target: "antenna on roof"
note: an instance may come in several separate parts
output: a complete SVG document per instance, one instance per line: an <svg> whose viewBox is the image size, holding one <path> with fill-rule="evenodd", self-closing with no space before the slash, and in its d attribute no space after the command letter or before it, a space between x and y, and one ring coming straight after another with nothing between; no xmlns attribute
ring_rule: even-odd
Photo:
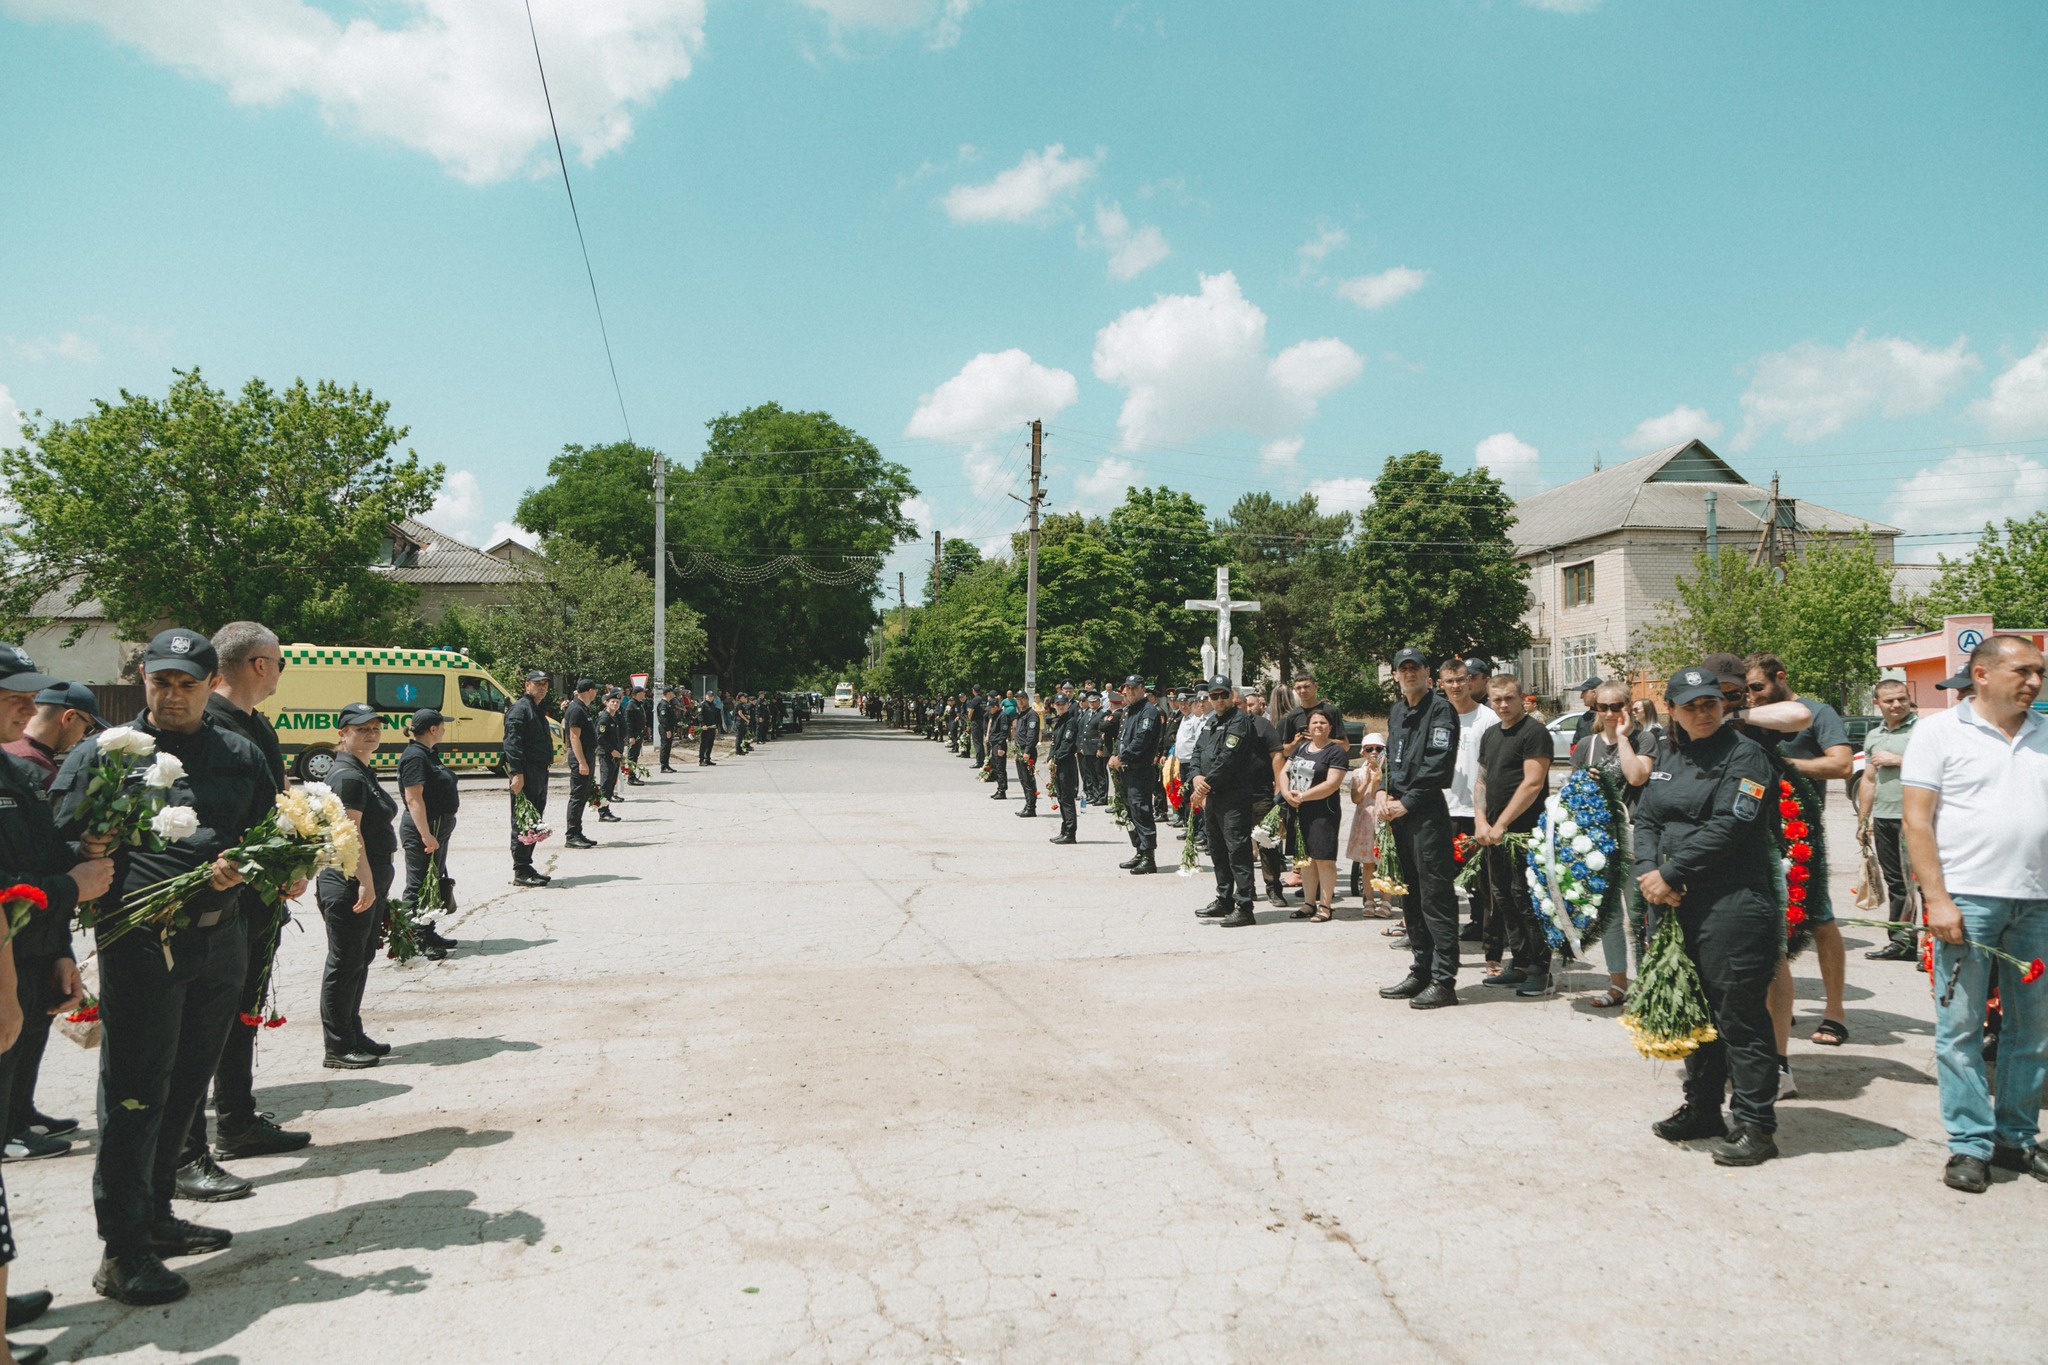
<svg viewBox="0 0 2048 1365"><path fill-rule="evenodd" d="M1601 453L1596 449L1593 465L1593 469L1596 473L1602 471L1602 466Z"/></svg>

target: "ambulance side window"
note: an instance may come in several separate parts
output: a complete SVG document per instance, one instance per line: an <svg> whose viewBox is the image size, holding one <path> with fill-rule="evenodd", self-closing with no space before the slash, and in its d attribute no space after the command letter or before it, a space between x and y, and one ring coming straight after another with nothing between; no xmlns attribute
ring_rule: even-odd
<svg viewBox="0 0 2048 1365"><path fill-rule="evenodd" d="M461 701L466 708L479 711L503 712L508 700L503 692L488 679L467 675L459 675L458 682Z"/></svg>
<svg viewBox="0 0 2048 1365"><path fill-rule="evenodd" d="M373 673L368 674L368 702L382 712L409 711L425 708L439 709L445 698L445 676L438 673Z"/></svg>

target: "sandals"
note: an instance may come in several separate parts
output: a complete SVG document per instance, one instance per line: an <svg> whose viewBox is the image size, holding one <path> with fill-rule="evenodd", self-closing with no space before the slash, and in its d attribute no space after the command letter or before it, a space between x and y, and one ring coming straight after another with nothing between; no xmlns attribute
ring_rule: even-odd
<svg viewBox="0 0 2048 1365"><path fill-rule="evenodd" d="M1314 907L1305 905L1291 911L1287 918L1291 920L1304 920L1310 918L1314 911Z"/></svg>
<svg viewBox="0 0 2048 1365"><path fill-rule="evenodd" d="M1809 1040L1815 1044L1830 1047L1839 1047L1849 1039L1849 1032L1844 1022L1823 1018Z"/></svg>
<svg viewBox="0 0 2048 1365"><path fill-rule="evenodd" d="M1615 1008L1624 1004L1627 998L1626 992L1620 988L1610 986L1589 999L1588 1003L1592 1008L1606 1009Z"/></svg>
<svg viewBox="0 0 2048 1365"><path fill-rule="evenodd" d="M1332 921L1332 906L1325 904L1317 907L1315 912L1311 918L1311 923L1326 923Z"/></svg>

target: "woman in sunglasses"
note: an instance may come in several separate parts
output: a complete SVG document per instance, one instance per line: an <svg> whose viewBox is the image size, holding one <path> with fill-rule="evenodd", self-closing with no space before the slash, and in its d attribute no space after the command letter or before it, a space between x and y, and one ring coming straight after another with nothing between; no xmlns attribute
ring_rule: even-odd
<svg viewBox="0 0 2048 1365"><path fill-rule="evenodd" d="M1572 747L1573 769L1596 768L1607 773L1621 793L1627 817L1633 819L1643 788L1655 766L1661 749L1656 736L1634 723L1628 690L1617 682L1602 683L1594 696L1594 729ZM1611 985L1588 1002L1596 1008L1616 1008L1625 1002L1628 986L1628 941L1633 930L1640 954L1642 910L1640 899L1631 896L1626 915L1613 914L1602 938Z"/></svg>

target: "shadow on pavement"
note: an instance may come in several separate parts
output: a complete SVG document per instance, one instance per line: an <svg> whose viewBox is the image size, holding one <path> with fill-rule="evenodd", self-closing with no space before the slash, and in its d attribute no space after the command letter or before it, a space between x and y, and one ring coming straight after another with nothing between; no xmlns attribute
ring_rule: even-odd
<svg viewBox="0 0 2048 1365"><path fill-rule="evenodd" d="M1785 1156L1871 1150L1902 1145L1909 1140L1908 1135L1893 1127L1834 1110L1813 1108L1797 1100L1777 1106L1778 1128L1775 1139ZM1806 1084L1803 1069L1800 1079L1802 1091Z"/></svg>
<svg viewBox="0 0 2048 1365"><path fill-rule="evenodd" d="M513 938L467 939L452 953L450 957L486 956L497 956L553 944L557 939L524 940Z"/></svg>
<svg viewBox="0 0 2048 1365"><path fill-rule="evenodd" d="M325 1081L316 1081L262 1087L258 1096L259 1104L270 1112L276 1121L284 1123L312 1112L357 1107L409 1093L411 1086L359 1077Z"/></svg>
<svg viewBox="0 0 2048 1365"><path fill-rule="evenodd" d="M455 1126L444 1126L412 1132L346 1142L317 1144L303 1150L307 1159L291 1170L255 1177L251 1182L259 1187L305 1178L327 1178L355 1170L372 1169L387 1175L414 1173L439 1163L457 1150L495 1146L510 1141L513 1134L506 1130L471 1131Z"/></svg>
<svg viewBox="0 0 2048 1365"><path fill-rule="evenodd" d="M54 1360L78 1360L123 1353L147 1342L169 1356L194 1359L227 1343L276 1308L341 1301L370 1292L397 1295L423 1292L432 1275L414 1265L400 1265L360 1275L337 1273L313 1263L330 1258L398 1252L434 1252L492 1242L538 1242L546 1229L540 1218L522 1211L493 1213L473 1207L475 1193L463 1189L413 1192L397 1200L364 1202L279 1226L240 1233L230 1250L208 1259L181 1260L175 1264L193 1283L191 1298L168 1309L123 1307L110 1301L89 1299L54 1309L36 1325L64 1329L46 1343ZM224 1365L237 1357L215 1356Z"/></svg>
<svg viewBox="0 0 2048 1365"><path fill-rule="evenodd" d="M482 1038L459 1037L430 1040L399 1046L382 1065L408 1064L436 1066L458 1065L480 1060L506 1052L527 1052L539 1050L540 1044L528 1041L509 1040L494 1036Z"/></svg>
<svg viewBox="0 0 2048 1365"><path fill-rule="evenodd" d="M553 878L552 888L563 888L585 886L613 882L643 880L636 876L624 874L600 873L588 873ZM607 844L606 847L634 847L629 844Z"/></svg>
<svg viewBox="0 0 2048 1365"><path fill-rule="evenodd" d="M1928 1087L1936 1085L1936 1079L1915 1067L1894 1059L1851 1054L1815 1055L1803 1051L1797 1056L1796 1071L1801 1099L1830 1101L1851 1099L1862 1095L1871 1082L1881 1080Z"/></svg>

